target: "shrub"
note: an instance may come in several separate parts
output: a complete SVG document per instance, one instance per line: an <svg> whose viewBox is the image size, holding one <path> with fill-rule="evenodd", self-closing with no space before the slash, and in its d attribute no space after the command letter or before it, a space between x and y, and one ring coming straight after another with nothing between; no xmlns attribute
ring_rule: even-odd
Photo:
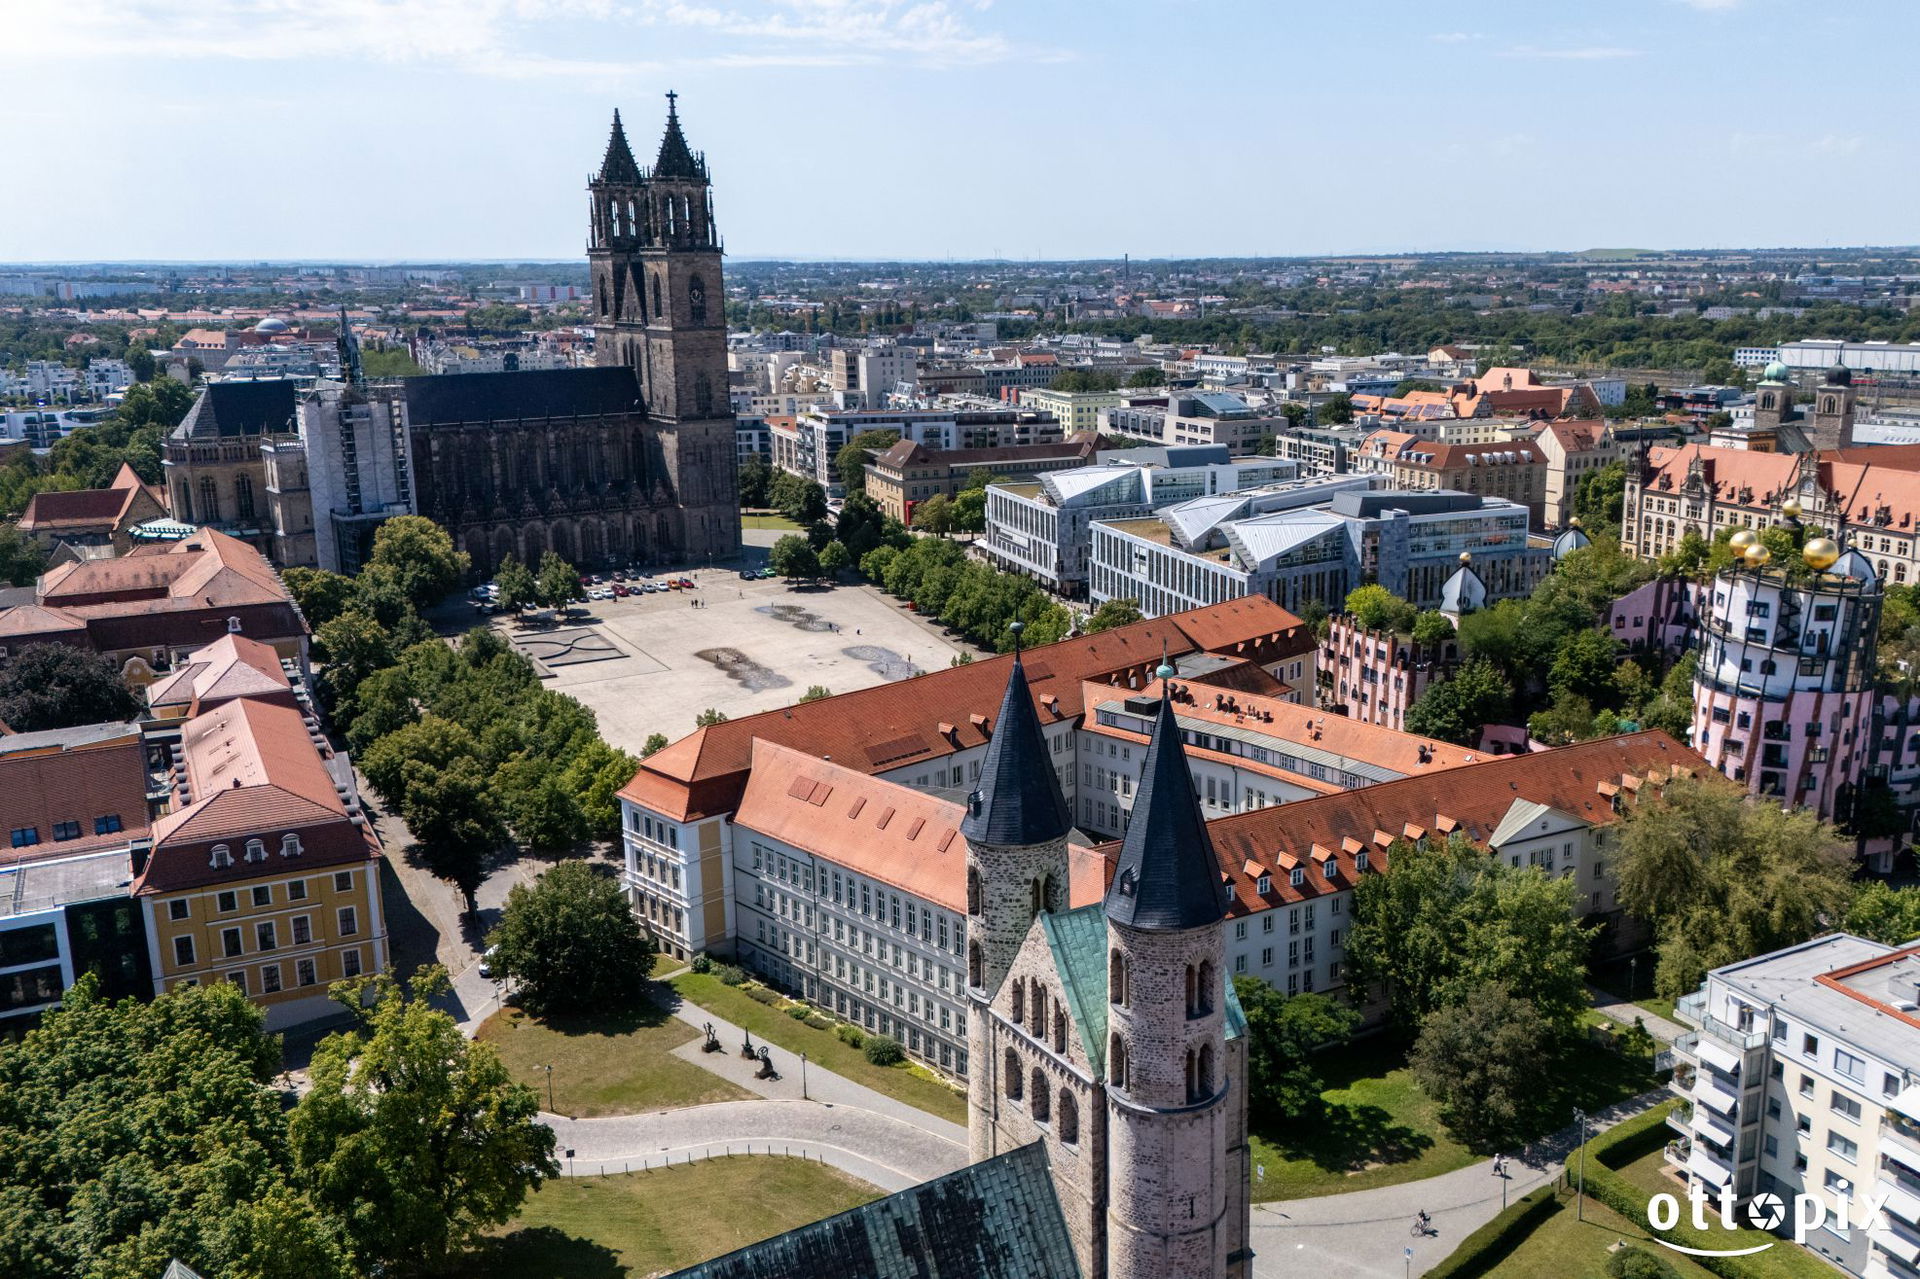
<svg viewBox="0 0 1920 1279"><path fill-rule="evenodd" d="M865 1037L860 1028L851 1024L841 1024L834 1029L837 1037L850 1046L860 1049L865 1041Z"/></svg>
<svg viewBox="0 0 1920 1279"><path fill-rule="evenodd" d="M773 1006L782 1002L782 995L766 987L757 985L752 985L742 988L747 996L764 1005Z"/></svg>
<svg viewBox="0 0 1920 1279"><path fill-rule="evenodd" d="M714 962L706 952L698 952L690 962L691 971L697 974L706 974L711 972L714 966Z"/></svg>
<svg viewBox="0 0 1920 1279"><path fill-rule="evenodd" d="M814 1013L808 1012L804 1018L804 1023L810 1027L819 1030L830 1030L834 1028L834 1023L827 1018Z"/></svg>
<svg viewBox="0 0 1920 1279"><path fill-rule="evenodd" d="M1675 1279L1675 1270L1658 1257L1640 1248L1626 1246L1618 1249L1609 1257L1606 1266L1608 1274L1614 1279Z"/></svg>
<svg viewBox="0 0 1920 1279"><path fill-rule="evenodd" d="M1520 1245L1559 1206L1551 1187L1541 1187L1516 1201L1485 1225L1467 1236L1456 1249L1428 1274L1428 1279L1474 1279L1491 1271Z"/></svg>
<svg viewBox="0 0 1920 1279"><path fill-rule="evenodd" d="M863 1050L865 1056L869 1063L881 1067L897 1065L905 1059L905 1053L898 1041L888 1036L879 1035L866 1039Z"/></svg>
<svg viewBox="0 0 1920 1279"><path fill-rule="evenodd" d="M722 963L713 965L712 970L713 974L725 985L736 987L743 985L748 979L746 972L736 965Z"/></svg>
<svg viewBox="0 0 1920 1279"><path fill-rule="evenodd" d="M808 1009L800 1005L794 1005L785 1010L786 1014L791 1018L798 1021L805 1021L808 1017Z"/></svg>

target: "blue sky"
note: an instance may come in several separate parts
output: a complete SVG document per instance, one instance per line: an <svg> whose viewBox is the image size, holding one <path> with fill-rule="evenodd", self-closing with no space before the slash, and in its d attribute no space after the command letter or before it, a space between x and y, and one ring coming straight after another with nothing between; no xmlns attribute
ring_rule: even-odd
<svg viewBox="0 0 1920 1279"><path fill-rule="evenodd" d="M1916 0L1345 0L311 0L2 0L0 27L8 106L1 114L0 260L574 258L584 252L585 176L599 163L612 107L621 106L643 163L652 157L667 88L678 90L688 138L709 155L721 227L734 256L972 258L1309 254L1442 249L1824 245L1919 242L1920 159L1911 60L1920 31Z"/></svg>

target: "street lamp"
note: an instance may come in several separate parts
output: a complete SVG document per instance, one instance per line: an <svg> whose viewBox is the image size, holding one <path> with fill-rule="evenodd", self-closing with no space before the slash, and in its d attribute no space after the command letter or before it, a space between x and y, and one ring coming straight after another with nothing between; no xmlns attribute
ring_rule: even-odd
<svg viewBox="0 0 1920 1279"><path fill-rule="evenodd" d="M554 1103L553 1080L553 1072L554 1068L552 1064L546 1064L544 1068L547 1073L547 1077L549 1096L549 1113L558 1113Z"/></svg>
<svg viewBox="0 0 1920 1279"><path fill-rule="evenodd" d="M1575 1120L1579 1127L1579 1144L1577 1210L1577 1221L1584 1221L1584 1170L1586 1131L1588 1116L1585 1111L1577 1107L1573 1111Z"/></svg>
<svg viewBox="0 0 1920 1279"><path fill-rule="evenodd" d="M803 1052L800 1055L802 1067L803 1101L809 1099L807 1087L807 1054Z"/></svg>

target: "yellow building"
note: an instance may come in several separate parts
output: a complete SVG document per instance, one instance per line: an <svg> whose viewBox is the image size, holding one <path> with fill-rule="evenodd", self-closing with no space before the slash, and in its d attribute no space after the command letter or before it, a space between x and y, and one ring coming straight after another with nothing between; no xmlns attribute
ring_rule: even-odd
<svg viewBox="0 0 1920 1279"><path fill-rule="evenodd" d="M325 995L329 982L384 970L389 960L379 889L380 845L353 797L353 780L342 759L323 754L299 710L243 697L194 717L185 723L173 773L172 810L154 822L151 852L136 867L134 894L143 904L155 993L220 980L235 983L266 1010L269 1030L327 1016L335 1009Z"/></svg>
<svg viewBox="0 0 1920 1279"><path fill-rule="evenodd" d="M1051 412L1060 422L1064 433L1090 432L1099 430L1101 410L1119 407L1125 401L1121 391L1069 391L1044 388L1030 388L1019 391L1019 402L1024 407Z"/></svg>

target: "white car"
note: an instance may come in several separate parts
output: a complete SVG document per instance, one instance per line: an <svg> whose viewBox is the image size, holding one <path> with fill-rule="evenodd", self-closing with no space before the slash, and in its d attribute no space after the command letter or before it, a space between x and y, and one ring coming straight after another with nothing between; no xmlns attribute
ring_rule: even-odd
<svg viewBox="0 0 1920 1279"><path fill-rule="evenodd" d="M605 587L594 587L587 593L590 600L613 600L615 596L611 588Z"/></svg>

